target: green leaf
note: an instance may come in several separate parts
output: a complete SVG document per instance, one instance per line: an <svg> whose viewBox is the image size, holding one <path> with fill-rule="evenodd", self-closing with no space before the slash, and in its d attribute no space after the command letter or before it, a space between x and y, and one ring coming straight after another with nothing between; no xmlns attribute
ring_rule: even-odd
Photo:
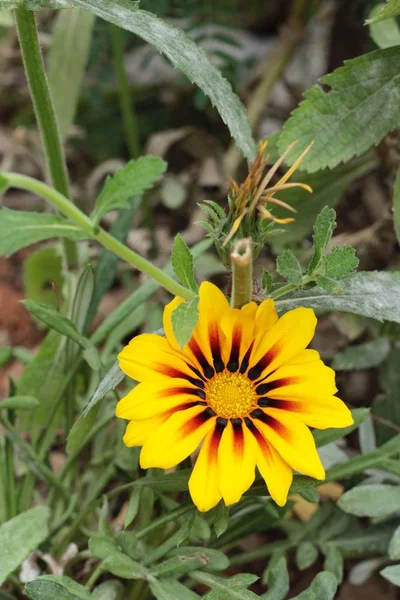
<svg viewBox="0 0 400 600"><path fill-rule="evenodd" d="M337 281L343 293L339 295L331 295L318 287L297 292L292 298L275 300L278 312L285 312L301 306L308 307L318 310L335 310L354 313L382 321L387 320L400 323L400 305L398 301L400 294L400 273L374 271L376 272L359 272Z"/></svg>
<svg viewBox="0 0 400 600"><path fill-rule="evenodd" d="M335 596L338 585L338 583L333 573L321 571L315 578L309 588L300 594L292 598L292 600L333 600Z"/></svg>
<svg viewBox="0 0 400 600"><path fill-rule="evenodd" d="M215 518L213 523L215 532L217 538L221 536L227 530L229 523L229 507L227 507L223 501L220 501L215 510L216 511Z"/></svg>
<svg viewBox="0 0 400 600"><path fill-rule="evenodd" d="M292 283L300 285L302 281L303 274L302 269L297 259L291 250L287 250L277 258L277 272L283 277L287 279L289 283Z"/></svg>
<svg viewBox="0 0 400 600"><path fill-rule="evenodd" d="M334 229L336 225L335 219L336 217L336 213L334 209L328 207L324 207L318 216L314 228L313 243L314 249L314 253L308 268L308 274L312 275L318 272L321 266L325 261L325 253L331 238Z"/></svg>
<svg viewBox="0 0 400 600"><path fill-rule="evenodd" d="M374 22L374 18L381 12L385 5L384 3L379 3L370 11L368 23L371 37L377 46L382 49L398 45L400 44L400 29L395 18L387 18L383 23L382 21Z"/></svg>
<svg viewBox="0 0 400 600"><path fill-rule="evenodd" d="M400 244L400 170L398 170L395 181L393 199L393 213L394 227L398 243Z"/></svg>
<svg viewBox="0 0 400 600"><path fill-rule="evenodd" d="M141 488L137 487L134 487L131 493L128 504L127 510L125 516L124 523L124 527L127 528L133 521L137 515L139 510L141 494Z"/></svg>
<svg viewBox="0 0 400 600"><path fill-rule="evenodd" d="M400 352L400 348L394 346L380 368L380 386L383 390L383 394L376 397L373 402L372 408L373 414L384 419L388 420L396 426L400 426L400 372L399 368ZM376 436L379 444L384 443L395 435L395 431L376 421L375 426Z"/></svg>
<svg viewBox="0 0 400 600"><path fill-rule="evenodd" d="M390 541L389 546L388 552L390 560L396 560L400 558L400 525L395 531Z"/></svg>
<svg viewBox="0 0 400 600"><path fill-rule="evenodd" d="M211 548L191 546L184 546L186 547L177 548L170 551L169 556L176 556L183 557L195 555L200 553L204 555L208 561L206 566L207 570L217 571L221 571L227 569L230 563L228 558L223 552Z"/></svg>
<svg viewBox="0 0 400 600"><path fill-rule="evenodd" d="M193 257L189 248L179 233L175 238L172 254L172 263L174 271L179 281L186 287L197 293L197 285L194 276L194 264Z"/></svg>
<svg viewBox="0 0 400 600"><path fill-rule="evenodd" d="M48 535L48 524L50 513L49 509L44 506L38 506L20 514L7 522L0 525L0 546L1 550L0 573L0 585L2 585L8 576L28 557L30 553L37 549L42 542L44 542Z"/></svg>
<svg viewBox="0 0 400 600"><path fill-rule="evenodd" d="M99 401L103 399L106 395L108 393L112 391L121 383L125 376L125 375L120 368L117 360L103 378L99 384L93 396L88 404L83 411L83 415L87 416L90 411L97 405Z"/></svg>
<svg viewBox="0 0 400 600"><path fill-rule="evenodd" d="M181 348L183 348L191 338L194 328L198 321L198 299L197 297L189 302L183 302L172 312L171 320L173 331L177 341Z"/></svg>
<svg viewBox="0 0 400 600"><path fill-rule="evenodd" d="M100 194L96 200L95 208L90 216L93 221L96 225L104 215L112 210L128 208L130 199L134 196L140 196L147 190L151 188L158 179L162 176L166 169L167 165L161 158L149 155L141 157L136 160L132 160L124 167L116 171L114 175L108 178Z"/></svg>
<svg viewBox="0 0 400 600"><path fill-rule="evenodd" d="M326 167L332 168L341 162L346 162L353 157L361 154L377 143L398 124L398 98L400 91L400 77L398 66L400 55L400 47L395 47L375 51L345 62L344 66L321 78L321 82L329 87L331 91L325 92L318 86L313 87L304 94L304 99L286 122L279 140L279 148L282 153L293 140L300 140L299 145L289 155L288 160L291 164L309 143L314 140L314 144L301 166L310 173Z"/></svg>
<svg viewBox="0 0 400 600"><path fill-rule="evenodd" d="M333 370L337 370L348 371L360 369L367 369L378 366L380 364L386 359L390 351L390 341L386 338L377 338L375 340L354 346L349 347L335 355L332 365Z"/></svg>
<svg viewBox="0 0 400 600"><path fill-rule="evenodd" d="M400 503L400 487L380 484L369 484L355 487L343 494L338 503L341 509L346 512L358 516L378 517L390 515L399 509Z"/></svg>
<svg viewBox="0 0 400 600"><path fill-rule="evenodd" d="M400 565L392 565L394 566L389 566L380 571L380 574L391 583L399 587L400 587Z"/></svg>
<svg viewBox="0 0 400 600"><path fill-rule="evenodd" d="M86 415L82 413L73 425L68 435L66 448L68 454L75 454L81 447L88 434L92 429L97 419L101 405L98 404Z"/></svg>
<svg viewBox="0 0 400 600"><path fill-rule="evenodd" d="M328 277L322 276L317 276L316 281L317 286L318 286L325 291L331 294L338 294L342 292L342 290L338 284L335 280Z"/></svg>
<svg viewBox="0 0 400 600"><path fill-rule="evenodd" d="M200 600L200 596L199 596L190 590L178 581L174 579L164 579L158 580L154 578L149 583L150 589L154 596L157 600Z"/></svg>
<svg viewBox="0 0 400 600"><path fill-rule="evenodd" d="M37 578L26 585L25 591L28 597L32 600L90 600L91 596L90 591L85 587L79 584L68 577L64 576L45 575Z"/></svg>
<svg viewBox="0 0 400 600"><path fill-rule="evenodd" d="M290 587L290 583L287 565L287 561L285 556L281 556L277 563L271 568L268 574L267 582L269 589L267 593L262 596L263 600L284 600L286 597Z"/></svg>
<svg viewBox="0 0 400 600"><path fill-rule="evenodd" d="M359 264L359 260L356 256L356 252L354 248L350 246L344 246L340 247L334 247L327 258L326 269L326 275L333 278L346 276L357 268Z"/></svg>
<svg viewBox="0 0 400 600"><path fill-rule="evenodd" d="M259 578L257 576L249 574L239 574L229 578L223 578L201 571L196 571L191 573L191 577L197 581L204 584L216 592L218 593L208 594L203 599L224 600L228 599L231 600L259 600L258 596L252 592L245 589L253 583Z"/></svg>
<svg viewBox="0 0 400 600"><path fill-rule="evenodd" d="M386 4L384 4L381 10L375 15L371 18L366 21L367 24L374 23L390 18L395 17L400 14L400 0L387 0Z"/></svg>
<svg viewBox="0 0 400 600"><path fill-rule="evenodd" d="M40 404L38 399L34 397L30 396L14 396L9 398L5 399L0 402L0 409L25 410L31 411L36 409Z"/></svg>
<svg viewBox="0 0 400 600"><path fill-rule="evenodd" d="M94 278L94 272L90 263L79 273L72 305L71 320L79 334L83 335L85 327L88 312L93 296L95 283ZM78 348L77 344L68 338L66 346L67 367L70 367L76 359L78 354ZM96 357L97 351L91 343L83 352L83 357L87 359L89 353L89 358L88 363L91 364L91 361L95 361L99 358Z"/></svg>
<svg viewBox="0 0 400 600"><path fill-rule="evenodd" d="M57 16L54 23L49 57L48 76L61 137L64 139L74 121L80 90L83 80L88 59L95 17L91 12L76 9L60 11Z"/></svg>
<svg viewBox="0 0 400 600"><path fill-rule="evenodd" d="M338 583L342 583L343 577L343 568L344 568L342 555L337 548L333 546L329 546L326 552L326 557L324 563L324 570L333 573Z"/></svg>
<svg viewBox="0 0 400 600"><path fill-rule="evenodd" d="M7 364L10 360L12 356L12 348L10 346L6 347L0 348L0 367L2 367Z"/></svg>
<svg viewBox="0 0 400 600"><path fill-rule="evenodd" d="M93 600L123 600L123 596L125 589L123 585L120 581L116 580L109 580L102 583L93 590L92 596Z"/></svg>
<svg viewBox="0 0 400 600"><path fill-rule="evenodd" d="M211 101L228 127L237 145L249 162L254 160L256 153L256 146L251 133L251 128L245 111L240 101L233 91L230 85L222 76L219 70L212 64L204 51L200 48L181 30L158 18L152 13L138 9L135 4L126 0L115 0L111 3L107 0L74 0L74 5L92 11L100 17L134 33L149 43L166 56L176 68L183 72L191 82L197 85Z"/></svg>
<svg viewBox="0 0 400 600"><path fill-rule="evenodd" d="M41 302L54 308L57 306L57 297L53 290L54 285L57 295L61 295L64 283L62 259L62 255L57 244L49 247L40 248L28 256L23 263L23 278L25 293L26 297L37 302Z"/></svg>
<svg viewBox="0 0 400 600"><path fill-rule="evenodd" d="M208 563L208 559L205 553L196 548L196 552L187 554L179 552L179 556L173 556L165 560L158 564L151 567L150 572L151 576L158 577L170 576L179 577L200 568L205 567Z"/></svg>
<svg viewBox="0 0 400 600"><path fill-rule="evenodd" d="M79 333L72 321L65 316L45 305L29 300L24 300L20 302L37 318L51 328L72 340L78 344L84 349L83 355L93 370L98 370L101 365L100 358L96 349L90 341Z"/></svg>
<svg viewBox="0 0 400 600"><path fill-rule="evenodd" d="M317 547L310 541L307 540L300 543L296 550L296 564L300 570L305 570L315 563L319 555L319 551Z"/></svg>
<svg viewBox="0 0 400 600"><path fill-rule="evenodd" d="M263 270L262 281L262 286L266 294L268 294L271 292L273 284L272 276L270 274L266 269Z"/></svg>
<svg viewBox="0 0 400 600"><path fill-rule="evenodd" d="M300 494L307 502L315 504L319 504L320 500L320 496L317 491L313 488L308 488L310 489L305 489L300 492Z"/></svg>
<svg viewBox="0 0 400 600"><path fill-rule="evenodd" d="M0 211L0 255L9 256L21 249L32 244L49 239L57 237L61 237L77 241L87 239L91 236L85 233L76 225L61 217L51 214L26 211L16 211L3 207Z"/></svg>
<svg viewBox="0 0 400 600"><path fill-rule="evenodd" d="M94 556L103 560L103 565L104 569L109 571L115 575L124 579L145 579L147 572L143 566L134 561L120 550L114 540L104 537L92 537L89 541L89 547L90 551Z"/></svg>
<svg viewBox="0 0 400 600"><path fill-rule="evenodd" d="M17 8L22 6L29 10L39 10L45 8L61 9L62 8L71 8L71 4L70 0L0 0L0 9L12 9Z"/></svg>
<svg viewBox="0 0 400 600"><path fill-rule="evenodd" d="M294 242L301 241L311 233L316 219L321 210L326 206L335 207L348 187L362 176L374 170L377 166L376 158L372 154L368 154L347 165L341 166L331 170L326 169L309 175L303 171L297 171L297 180L310 186L314 191L311 195L303 189L295 188L285 190L280 193L280 198L297 210L295 221L271 241L274 248L279 249L286 245ZM276 206L273 212L276 217L283 218L287 216L287 210Z"/></svg>

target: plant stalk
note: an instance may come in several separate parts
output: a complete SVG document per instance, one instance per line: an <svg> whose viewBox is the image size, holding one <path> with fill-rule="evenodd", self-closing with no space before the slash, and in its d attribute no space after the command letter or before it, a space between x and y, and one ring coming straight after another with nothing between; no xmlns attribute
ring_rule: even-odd
<svg viewBox="0 0 400 600"><path fill-rule="evenodd" d="M195 298L196 294L176 281L160 269L144 258L120 242L115 238L101 228L95 228L90 218L86 215L63 195L42 182L26 176L14 173L4 173L0 175L6 182L8 187L13 187L26 190L38 195L46 200L63 214L77 224L84 232L88 234L88 238L97 240L100 244L131 265L151 277L172 294L181 297L186 300L191 300Z"/></svg>
<svg viewBox="0 0 400 600"><path fill-rule="evenodd" d="M14 10L19 41L27 80L37 122L42 138L46 163L52 184L57 191L67 197L70 197L67 168L50 89L47 78L40 46L34 13L22 7ZM78 256L76 244L72 240L65 239L63 241L66 260L68 265L75 267L78 263Z"/></svg>
<svg viewBox="0 0 400 600"><path fill-rule="evenodd" d="M232 287L231 304L232 308L240 308L251 301L252 297L253 281L253 268L252 243L251 238L244 238L236 243L231 255L232 277Z"/></svg>

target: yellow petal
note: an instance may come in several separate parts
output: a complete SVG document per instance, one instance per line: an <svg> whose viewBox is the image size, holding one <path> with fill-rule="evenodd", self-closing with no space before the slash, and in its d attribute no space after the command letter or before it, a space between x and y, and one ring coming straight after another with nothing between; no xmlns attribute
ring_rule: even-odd
<svg viewBox="0 0 400 600"><path fill-rule="evenodd" d="M318 454L316 448L314 439L308 427L296 417L286 411L267 407L264 411L264 416L259 419L254 419L254 423L267 441L271 443L284 460L294 469L301 473L321 480L325 478L325 473Z"/></svg>
<svg viewBox="0 0 400 600"><path fill-rule="evenodd" d="M229 419L223 432L218 453L219 489L226 505L230 505L239 501L244 492L248 490L255 478L255 468L258 451L258 447L256 443L253 435L242 421L237 425L233 425Z"/></svg>
<svg viewBox="0 0 400 600"><path fill-rule="evenodd" d="M144 382L139 384L135 387L123 398L118 403L116 409L116 417L134 420L147 419L162 413L174 410L180 410L196 402L201 401L205 398L204 392L192 385L186 379L170 378L164 381L150 382Z"/></svg>
<svg viewBox="0 0 400 600"><path fill-rule="evenodd" d="M312 310L307 308L299 308L288 312L280 318L275 323L267 332L262 331L258 331L255 339L254 348L250 360L250 368L248 372L249 377L254 380L264 377L293 358L308 345L313 337L317 320Z"/></svg>
<svg viewBox="0 0 400 600"><path fill-rule="evenodd" d="M211 509L218 504L222 497L218 487L218 448L222 432L222 430L217 426L207 434L203 442L189 481L189 489L193 502L200 511L205 512Z"/></svg>
<svg viewBox="0 0 400 600"><path fill-rule="evenodd" d="M269 398L280 399L317 399L322 396L329 396L334 395L337 391L335 383L335 372L324 364L320 359L315 361L304 363L295 363L289 362L277 369L262 382L263 389L269 390L265 392Z"/></svg>
<svg viewBox="0 0 400 600"><path fill-rule="evenodd" d="M234 373L235 369L235 364L239 365L253 340L254 336L254 328L255 318L258 308L256 302L251 302L238 309L232 309L224 315L221 321L221 327L225 335L226 341L223 347L223 360L226 365L230 364L230 368Z"/></svg>
<svg viewBox="0 0 400 600"><path fill-rule="evenodd" d="M123 372L136 381L164 381L170 377L189 377L193 378L193 372L188 365L189 360L183 355L172 347L166 338L153 334L141 334L133 339L118 355L119 364Z"/></svg>
<svg viewBox="0 0 400 600"><path fill-rule="evenodd" d="M309 399L293 399L271 400L271 407L292 413L300 420L307 425L318 429L337 428L347 427L353 424L354 420L350 411L342 400L334 396L320 396L319 398Z"/></svg>
<svg viewBox="0 0 400 600"><path fill-rule="evenodd" d="M209 417L203 406L195 406L195 407L174 413L169 419L148 438L143 446L140 457L140 464L142 468L147 468L156 467L165 469L170 468L178 464L194 452L207 433L214 427L215 421L215 417Z"/></svg>
<svg viewBox="0 0 400 600"><path fill-rule="evenodd" d="M163 328L167 339L171 346L180 352L181 349L179 345L176 340L175 335L173 331L171 319L171 316L175 309L182 303L186 301L180 297L176 297L164 307L163 316Z"/></svg>
<svg viewBox="0 0 400 600"><path fill-rule="evenodd" d="M280 506L286 505L288 493L293 479L293 470L283 459L271 444L267 442L263 436L256 430L256 438L260 448L257 460L257 467L265 481L268 488L269 493L274 501Z"/></svg>
<svg viewBox="0 0 400 600"><path fill-rule="evenodd" d="M270 298L268 298L259 305L256 316L255 326L255 330L256 334L265 334L272 326L278 319L278 315L275 309L274 301Z"/></svg>
<svg viewBox="0 0 400 600"><path fill-rule="evenodd" d="M165 413L148 419L139 421L132 421L128 423L123 440L124 444L128 447L138 446L142 446L150 436L152 434L169 418L170 414Z"/></svg>

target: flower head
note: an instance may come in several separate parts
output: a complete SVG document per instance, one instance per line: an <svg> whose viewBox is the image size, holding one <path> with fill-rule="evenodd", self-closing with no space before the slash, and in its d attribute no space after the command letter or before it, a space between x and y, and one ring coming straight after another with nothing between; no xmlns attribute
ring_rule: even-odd
<svg viewBox="0 0 400 600"><path fill-rule="evenodd" d="M254 481L256 467L266 482L270 495L280 506L285 505L294 470L321 480L325 475L309 428L345 427L353 423L351 413L340 399L334 396L336 389L334 372L322 363L316 350L306 349L314 334L316 319L312 309L298 308L278 318L272 299L265 300L259 305L251 301L240 309L232 309L222 292L211 283L205 282L200 286L199 319L189 342L181 349L176 341L171 324L171 314L183 300L177 297L164 308L165 338L152 334L143 334L135 337L118 356L121 369L132 379L141 382L117 404L116 416L129 420L124 438L126 446L142 446L140 461L142 468L156 467L166 469L175 466L200 448L189 483L192 500L201 511L208 511L222 499L228 505L237 502Z"/></svg>

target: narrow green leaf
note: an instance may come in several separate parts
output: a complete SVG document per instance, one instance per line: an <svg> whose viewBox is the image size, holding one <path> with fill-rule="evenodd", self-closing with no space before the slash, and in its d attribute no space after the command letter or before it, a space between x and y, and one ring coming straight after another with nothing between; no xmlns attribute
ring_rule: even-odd
<svg viewBox="0 0 400 600"><path fill-rule="evenodd" d="M360 369L367 369L378 366L380 364L386 359L390 351L390 341L386 338L377 338L375 340L354 346L349 347L335 355L332 365L333 370L339 370L348 371Z"/></svg>
<svg viewBox="0 0 400 600"><path fill-rule="evenodd" d="M44 213L39 213L27 211L16 211L3 207L0 211L0 255L9 256L21 249L32 244L57 237L61 237L77 241L87 239L91 236L81 231L79 227L65 219L56 215Z"/></svg>
<svg viewBox="0 0 400 600"><path fill-rule="evenodd" d="M30 396L14 396L0 401L0 409L25 410L29 411L34 410L38 407L40 403L38 399L34 397Z"/></svg>
<svg viewBox="0 0 400 600"><path fill-rule="evenodd" d="M300 492L300 495L308 502L315 504L319 504L320 500L320 497L317 491L313 488L308 488L310 489L305 489Z"/></svg>
<svg viewBox="0 0 400 600"><path fill-rule="evenodd" d="M84 335L85 324L89 307L93 296L95 284L93 267L89 263L82 271L79 276L73 301L71 315L71 321L75 326L79 334ZM78 353L78 345L68 338L66 346L67 365L70 366L76 358ZM99 358L96 357L97 351L94 346L90 346L84 350L83 355L90 365L91 361L95 361ZM87 359L89 352L89 361Z"/></svg>
<svg viewBox="0 0 400 600"><path fill-rule="evenodd" d="M154 578L149 582L150 589L154 596L158 600L200 600L200 597L175 579L171 579L167 578L158 580Z"/></svg>
<svg viewBox="0 0 400 600"><path fill-rule="evenodd" d="M287 158L291 164L303 149L314 139L314 144L301 166L310 173L326 167L332 168L341 162L346 162L353 157L361 154L377 143L398 124L398 98L400 87L400 77L398 66L400 55L400 47L396 46L365 54L345 62L344 66L321 78L321 83L329 87L329 91L325 92L318 86L313 87L304 94L304 99L286 122L279 140L279 147L281 154L294 139L301 141Z"/></svg>
<svg viewBox="0 0 400 600"><path fill-rule="evenodd" d="M191 337L198 320L198 299L197 297L189 302L183 302L172 312L171 321L175 337L181 348L185 346Z"/></svg>
<svg viewBox="0 0 400 600"><path fill-rule="evenodd" d="M357 268L359 264L359 260L356 256L356 252L354 248L350 246L344 246L340 247L334 247L327 258L326 269L326 275L333 278L346 276Z"/></svg>
<svg viewBox="0 0 400 600"><path fill-rule="evenodd" d="M136 4L126 0L115 0L111 2L107 0L74 0L74 5L91 11L100 17L134 33L149 43L166 56L176 68L180 70L208 96L226 124L237 145L249 162L254 160L256 153L256 146L251 133L251 128L245 111L240 101L233 91L230 85L222 76L219 70L212 64L204 51L200 48L181 30L158 18L152 13L138 9Z"/></svg>
<svg viewBox="0 0 400 600"><path fill-rule="evenodd" d="M93 221L96 225L106 213L118 209L124 209L129 207L129 200L135 196L140 196L147 190L151 188L158 179L162 176L166 169L167 165L161 158L149 155L141 157L136 160L132 160L124 167L116 171L113 176L108 178L101 192L96 201L95 207L91 215Z"/></svg>
<svg viewBox="0 0 400 600"><path fill-rule="evenodd" d="M326 552L326 557L324 563L324 570L332 573L335 577L338 583L342 583L343 577L343 571L344 567L342 554L340 552L336 547L330 546Z"/></svg>
<svg viewBox="0 0 400 600"><path fill-rule="evenodd" d="M79 333L72 321L62 314L47 306L30 300L24 300L20 302L37 318L51 328L72 340L78 344L84 349L83 356L94 370L98 370L101 365L100 358L96 349L90 341Z"/></svg>
<svg viewBox="0 0 400 600"><path fill-rule="evenodd" d="M38 506L18 515L0 526L0 545L1 551L0 572L0 585L2 585L8 576L28 557L30 553L37 549L42 542L44 542L48 534L48 523L50 515L49 509L44 506Z"/></svg>
<svg viewBox="0 0 400 600"><path fill-rule="evenodd" d="M341 509L346 512L358 516L378 517L390 515L398 510L400 505L400 487L380 484L369 484L355 487L343 494L338 503Z"/></svg>
<svg viewBox="0 0 400 600"><path fill-rule="evenodd" d="M273 283L272 277L269 272L265 269L264 269L262 277L262 285L264 290L267 295L271 292Z"/></svg>
<svg viewBox="0 0 400 600"><path fill-rule="evenodd" d="M92 398L84 410L82 415L87 416L88 414L105 395L116 388L122 381L124 379L125 375L120 368L117 360L107 373L99 384Z"/></svg>
<svg viewBox="0 0 400 600"><path fill-rule="evenodd" d="M302 281L302 275L303 277L302 269L297 259L291 250L287 250L277 258L277 272L283 277L287 279L289 283L292 283L300 285Z"/></svg>
<svg viewBox="0 0 400 600"><path fill-rule="evenodd" d="M45 576L38 577L33 581L27 584L25 590L27 597L33 600L91 600L91 595L89 590L68 577L64 576L45 575Z"/></svg>
<svg viewBox="0 0 400 600"><path fill-rule="evenodd" d="M269 588L267 593L262 596L263 600L284 600L286 597L290 587L290 583L287 565L287 561L285 556L281 556L277 563L272 567L268 574L267 583Z"/></svg>
<svg viewBox="0 0 400 600"><path fill-rule="evenodd" d="M92 537L89 541L89 547L90 551L94 556L103 560L103 565L104 569L109 571L115 575L124 579L145 579L147 574L146 568L134 561L120 550L117 545L112 539L104 537Z"/></svg>
<svg viewBox="0 0 400 600"><path fill-rule="evenodd" d="M370 36L378 47L382 49L398 45L400 44L400 29L395 18L388 18L383 21L374 22L374 18L379 15L379 14L386 4L383 3L379 3L374 6L369 15L369 18L367 22L369 26Z"/></svg>
<svg viewBox="0 0 400 600"><path fill-rule="evenodd" d="M296 564L300 570L305 570L315 563L319 555L319 551L317 547L310 541L307 540L300 543L296 550Z"/></svg>
<svg viewBox="0 0 400 600"><path fill-rule="evenodd" d="M400 559L400 525L395 531L390 541L389 546L388 552L390 560L395 560Z"/></svg>
<svg viewBox="0 0 400 600"><path fill-rule="evenodd" d="M394 184L393 207L393 213L394 227L398 243L400 244L400 169L396 175L395 186Z"/></svg>
<svg viewBox="0 0 400 600"><path fill-rule="evenodd" d="M179 233L175 238L172 254L172 263L174 271L179 281L186 287L197 293L197 285L194 276L194 261L190 249L182 238Z"/></svg>
<svg viewBox="0 0 400 600"><path fill-rule="evenodd" d="M400 565L392 565L394 566L389 566L384 568L380 573L381 575L391 583L399 587L400 587Z"/></svg>
<svg viewBox="0 0 400 600"><path fill-rule="evenodd" d="M375 15L371 18L366 21L367 24L374 23L390 18L395 17L400 14L400 0L387 0L386 4L384 4L381 10Z"/></svg>
<svg viewBox="0 0 400 600"><path fill-rule="evenodd" d="M207 556L197 549L197 552L188 554L179 554L179 556L173 556L152 567L150 570L150 574L155 577L166 577L170 576L179 577L200 568L204 567L208 564L208 560Z"/></svg>
<svg viewBox="0 0 400 600"><path fill-rule="evenodd" d="M309 588L297 596L292 598L292 600L333 600L335 596L338 585L338 583L334 575L328 572L322 571L315 578Z"/></svg>
<svg viewBox="0 0 400 600"><path fill-rule="evenodd" d="M54 23L49 58L48 76L61 136L64 139L74 121L80 91L89 55L90 46L95 17L91 12L76 9L60 11L57 16Z"/></svg>
<svg viewBox="0 0 400 600"><path fill-rule="evenodd" d="M214 522L214 528L217 538L221 536L227 530L229 523L229 507L227 507L223 501L220 501L215 510L216 512Z"/></svg>
<svg viewBox="0 0 400 600"><path fill-rule="evenodd" d="M169 556L176 556L183 557L195 555L201 553L206 557L207 561L206 565L207 570L217 571L221 571L227 569L230 563L228 558L223 552L211 548L191 546L184 546L186 547L176 548L169 552Z"/></svg>
<svg viewBox="0 0 400 600"><path fill-rule="evenodd" d="M201 571L196 571L191 573L191 577L197 581L206 585L216 591L223 592L232 600L259 600L258 596L252 592L246 589L259 578L257 576L249 574L239 574L229 578L223 578ZM214 599L219 597L214 595ZM208 598L212 597L210 593L209 597Z"/></svg>
<svg viewBox="0 0 400 600"><path fill-rule="evenodd" d="M324 310L335 310L354 313L382 321L387 320L400 323L400 305L398 301L400 294L400 273L390 272L359 272L337 281L343 293L339 295L330 295L319 287L297 292L292 298L275 301L278 312L285 312L301 306Z"/></svg>
<svg viewBox="0 0 400 600"><path fill-rule="evenodd" d="M127 528L133 521L137 515L139 510L141 494L141 488L137 487L134 487L131 493L125 517L124 523L124 527Z"/></svg>
<svg viewBox="0 0 400 600"><path fill-rule="evenodd" d="M308 268L308 274L312 275L319 270L325 258L325 253L334 229L336 225L335 219L336 217L336 213L334 209L325 206L318 216L314 228L313 244L314 248L314 253Z"/></svg>
<svg viewBox="0 0 400 600"><path fill-rule="evenodd" d="M67 445L66 449L68 454L74 454L78 452L88 434L91 430L95 423L101 406L100 404L97 404L87 415L81 414L72 427L67 438Z"/></svg>

